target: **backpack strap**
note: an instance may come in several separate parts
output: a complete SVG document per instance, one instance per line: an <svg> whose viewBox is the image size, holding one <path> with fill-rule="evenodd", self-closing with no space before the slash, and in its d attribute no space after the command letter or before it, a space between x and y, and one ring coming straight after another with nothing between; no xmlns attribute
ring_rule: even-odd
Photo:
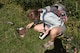
<svg viewBox="0 0 80 53"><path fill-rule="evenodd" d="M45 26L45 22L44 17L47 12L47 9L45 8L44 7L45 11L43 14L42 19L43 17L43 21L44 33L46 31Z"/></svg>

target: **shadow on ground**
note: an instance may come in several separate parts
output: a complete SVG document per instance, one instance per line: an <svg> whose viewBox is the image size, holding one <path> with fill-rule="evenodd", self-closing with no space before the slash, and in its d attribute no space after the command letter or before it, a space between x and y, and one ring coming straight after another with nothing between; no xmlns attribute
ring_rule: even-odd
<svg viewBox="0 0 80 53"><path fill-rule="evenodd" d="M2 5L4 4L0 3L0 9L4 6Z"/></svg>
<svg viewBox="0 0 80 53"><path fill-rule="evenodd" d="M51 50L47 50L43 53L67 53L65 49L63 48L62 41L58 38L56 38L54 42L54 48Z"/></svg>

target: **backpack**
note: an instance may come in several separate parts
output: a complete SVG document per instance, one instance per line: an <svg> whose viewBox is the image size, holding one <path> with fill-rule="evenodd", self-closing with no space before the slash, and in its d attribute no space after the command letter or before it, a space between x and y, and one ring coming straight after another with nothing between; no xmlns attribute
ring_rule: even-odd
<svg viewBox="0 0 80 53"><path fill-rule="evenodd" d="M65 24L67 20L66 10L65 7L61 4L57 4L53 5L44 7L44 10L45 8L47 12L52 12L57 15L61 20L62 18L62 20Z"/></svg>

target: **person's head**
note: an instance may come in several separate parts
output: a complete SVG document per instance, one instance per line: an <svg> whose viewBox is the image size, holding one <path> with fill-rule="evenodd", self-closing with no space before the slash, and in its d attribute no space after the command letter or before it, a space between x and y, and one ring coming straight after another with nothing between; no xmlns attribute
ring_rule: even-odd
<svg viewBox="0 0 80 53"><path fill-rule="evenodd" d="M37 10L39 9L35 9L31 10L28 14L28 18L32 21L39 20L40 16L40 11Z"/></svg>

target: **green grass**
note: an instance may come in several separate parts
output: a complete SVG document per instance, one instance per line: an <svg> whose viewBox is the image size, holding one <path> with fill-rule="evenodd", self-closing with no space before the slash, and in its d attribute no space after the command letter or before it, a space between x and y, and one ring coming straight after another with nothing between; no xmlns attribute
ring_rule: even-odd
<svg viewBox="0 0 80 53"><path fill-rule="evenodd" d="M7 4L9 5L4 5L3 8L0 9L0 53L44 53L45 49L43 47L42 49L42 44L43 46L44 42L46 42L46 40L41 40L38 38L39 34L38 32L34 31L32 30L34 29L31 29L27 32L25 37L24 38L20 38L16 32L16 28L19 27L24 27L30 22L27 17L26 14L28 14L24 11L23 10L21 7L21 6L13 4ZM9 21L14 23L14 25L7 24L8 20Z"/></svg>

